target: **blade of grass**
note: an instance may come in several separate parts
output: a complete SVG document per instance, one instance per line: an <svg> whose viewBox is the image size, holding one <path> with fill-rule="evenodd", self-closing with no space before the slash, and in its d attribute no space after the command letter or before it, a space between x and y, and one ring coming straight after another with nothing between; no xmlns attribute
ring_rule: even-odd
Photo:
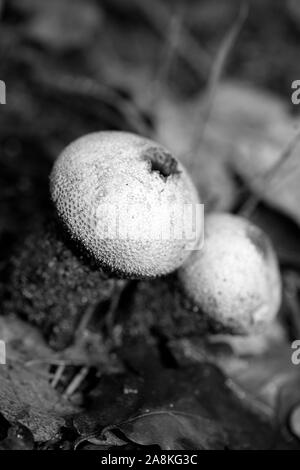
<svg viewBox="0 0 300 470"><path fill-rule="evenodd" d="M279 158L275 164L271 169L264 174L262 178L261 184L263 187L263 191L259 195L252 193L240 210L239 214L247 218L251 218L251 216L254 212L258 204L268 189L269 184L280 169L289 159L293 153L298 144L300 140L300 128L296 133L283 150Z"/></svg>
<svg viewBox="0 0 300 470"><path fill-rule="evenodd" d="M183 25L184 9L181 4L180 7L176 9L170 19L168 32L164 40L165 43L161 54L160 63L151 90L149 101L149 109L154 111L163 91L163 86L167 81L172 64L178 50L179 45L181 41L181 33Z"/></svg>
<svg viewBox="0 0 300 470"><path fill-rule="evenodd" d="M211 59L210 55L198 42L186 28L181 27L180 41L176 52L181 59L194 70L197 75L203 79L206 79L211 63ZM168 6L164 5L160 0L153 0L150 2L136 0L136 5L145 15L155 31L164 38L166 33L165 33L169 23L170 13Z"/></svg>
<svg viewBox="0 0 300 470"><path fill-rule="evenodd" d="M200 133L196 125L196 135L194 140L193 138L192 152L197 151L204 137L206 127L210 117L217 88L225 68L230 53L248 15L248 3L244 2L241 6L237 17L233 24L225 36L216 55L215 59L212 66L206 92L206 97L203 112L202 110Z"/></svg>
<svg viewBox="0 0 300 470"><path fill-rule="evenodd" d="M63 394L63 397L67 399L71 397L78 389L87 376L89 371L89 367L82 367L79 372L75 376L67 387Z"/></svg>

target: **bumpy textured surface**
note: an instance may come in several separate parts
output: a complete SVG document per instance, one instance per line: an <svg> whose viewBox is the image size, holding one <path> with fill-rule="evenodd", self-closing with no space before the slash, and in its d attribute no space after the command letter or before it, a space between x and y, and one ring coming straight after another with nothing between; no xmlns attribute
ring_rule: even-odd
<svg viewBox="0 0 300 470"><path fill-rule="evenodd" d="M159 212L153 217L151 210L161 206L183 207L184 204L194 204L199 202L197 193L183 166L173 158L167 150L154 142L133 134L122 132L98 132L82 137L71 144L64 150L55 163L51 176L51 195L59 216L73 238L77 240L102 267L122 276L132 278L146 278L166 274L178 268L190 254L191 245L186 238L153 239L145 237L146 230L154 226L159 227L165 224L165 213ZM110 238L106 236L107 232L115 226L115 215L104 211L106 205L117 207L138 207L127 219L123 220L121 229L129 229L129 240L123 237ZM169 229L176 231L181 228L182 218L170 215Z"/></svg>
<svg viewBox="0 0 300 470"><path fill-rule="evenodd" d="M246 334L260 330L267 324L273 320L279 310L281 299L281 286L280 275L275 254L268 238L260 229L243 218L228 214L215 213L207 216L205 223L205 230L204 247L202 251L195 252L178 272L179 279L186 294L212 322L230 332L238 334Z"/></svg>
<svg viewBox="0 0 300 470"><path fill-rule="evenodd" d="M108 279L98 270L87 264L81 256L76 254L61 240L60 233L53 222L44 226L36 227L32 234L28 235L18 248L17 252L7 268L10 281L6 283L4 295L1 304L3 313L11 313L18 314L32 323L40 327L52 347L56 349L62 349L71 343L74 337L74 333L83 315L90 308L95 309L100 302L104 302L112 296L116 280Z"/></svg>

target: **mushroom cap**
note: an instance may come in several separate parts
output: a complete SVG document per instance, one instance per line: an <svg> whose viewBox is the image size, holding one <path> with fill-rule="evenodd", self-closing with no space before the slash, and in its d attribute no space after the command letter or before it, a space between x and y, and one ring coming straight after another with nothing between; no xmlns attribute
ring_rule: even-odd
<svg viewBox="0 0 300 470"><path fill-rule="evenodd" d="M67 228L71 236L83 246L100 266L115 274L130 278L147 278L166 274L176 269L183 263L197 243L201 232L192 241L182 229L183 218L180 212L185 205L194 206L199 203L197 192L184 168L165 148L150 140L128 132L106 131L89 134L71 143L59 156L54 165L50 179L51 196L60 219ZM160 236L161 229L165 235Z"/></svg>
<svg viewBox="0 0 300 470"><path fill-rule="evenodd" d="M275 318L281 303L281 280L276 256L269 239L259 228L242 217L224 213L212 213L206 217L204 231L204 243L202 251L195 251L179 270L178 274L180 282L185 293L202 312L210 319L217 329L236 334L250 334L257 331L261 331L265 325L269 323Z"/></svg>

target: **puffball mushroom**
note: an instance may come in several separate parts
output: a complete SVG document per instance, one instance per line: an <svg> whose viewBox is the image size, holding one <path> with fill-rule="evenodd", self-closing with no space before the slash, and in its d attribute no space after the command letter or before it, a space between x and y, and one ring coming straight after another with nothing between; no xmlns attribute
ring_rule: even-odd
<svg viewBox="0 0 300 470"><path fill-rule="evenodd" d="M204 239L204 245L202 250L194 252L184 265L179 269L178 276L185 293L218 330L235 334L247 335L261 330L275 318L281 303L281 280L276 257L270 241L266 235L257 227L242 217L225 213L212 213L205 218Z"/></svg>
<svg viewBox="0 0 300 470"><path fill-rule="evenodd" d="M179 211L186 205L196 205L199 201L197 193L185 169L165 148L150 140L127 132L107 131L89 134L80 138L68 146L56 160L51 176L51 194L58 216L70 234L93 258L102 268L126 278L148 278L166 274L176 269L185 261L198 240L196 236L192 245L182 231L182 216L175 211ZM183 234L179 237L154 237L145 235L150 228L167 228L170 232ZM116 219L120 223L121 233L127 232L127 237L116 232Z"/></svg>

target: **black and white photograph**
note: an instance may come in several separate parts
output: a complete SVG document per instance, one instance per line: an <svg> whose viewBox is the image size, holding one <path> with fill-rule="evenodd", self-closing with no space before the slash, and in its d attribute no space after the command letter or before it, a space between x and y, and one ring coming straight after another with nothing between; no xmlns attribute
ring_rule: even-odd
<svg viewBox="0 0 300 470"><path fill-rule="evenodd" d="M81 451L97 465L120 465L128 469L143 465L201 465L203 450L217 451L300 450L300 0L0 0L0 451L27 451L26 456L66 455L75 460Z"/></svg>

